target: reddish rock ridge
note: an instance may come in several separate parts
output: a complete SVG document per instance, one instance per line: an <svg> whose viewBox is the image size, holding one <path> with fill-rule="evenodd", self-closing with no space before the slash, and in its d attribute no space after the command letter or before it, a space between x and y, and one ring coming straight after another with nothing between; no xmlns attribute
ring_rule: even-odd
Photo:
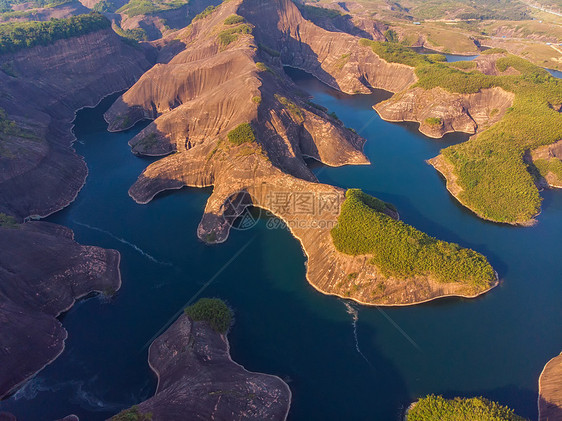
<svg viewBox="0 0 562 421"><path fill-rule="evenodd" d="M315 26L301 17L298 9L289 1L260 2L256 0L226 2L215 12L175 35L183 45L180 49L175 39L162 46L160 62L149 71L109 109L105 116L111 130L123 130L144 117L155 120L130 141L134 153L149 155L168 155L146 168L128 193L139 203L147 203L160 192L185 186L201 187L214 186L198 229L198 237L210 244L227 240L232 220L249 204L268 210L286 222L292 233L300 242L307 256L307 278L313 286L324 293L350 298L362 303L382 305L401 305L417 303L448 295L474 297L494 286L476 287L462 281L440 284L428 276L401 279L384 276L369 260L369 256L351 256L338 252L334 246L330 232L337 222L344 193L342 189L319 183L304 162L306 155L331 166L368 163L361 151L364 140L345 128L326 113L304 100L282 69L283 57L272 57L257 36L263 36L261 27L274 33L277 25L299 25L301 38L300 43L288 41L296 51L306 51L305 30L312 34ZM229 27L223 21L235 12L254 23L253 34L243 34L226 46L220 44L216 34ZM257 141L236 145L227 139L229 131L243 123L252 123ZM358 42L358 38L317 28L318 34L329 37L341 37L350 44ZM385 76L389 70L384 62L375 56ZM295 31L291 26L282 30L286 39ZM278 9L263 10L274 4ZM374 72L370 79L378 80Z"/></svg>
<svg viewBox="0 0 562 421"><path fill-rule="evenodd" d="M406 88L417 80L413 68L400 64L387 62L378 57L371 49L359 47L359 38L348 33L328 31L303 18L297 7L289 0L246 0L242 4L238 12L256 27L255 36L258 43L278 51L282 64L303 69L330 86L343 92L351 94L358 93L370 93L372 88L384 89L393 92L398 92Z"/></svg>
<svg viewBox="0 0 562 421"><path fill-rule="evenodd" d="M3 143L0 152L0 211L22 219L31 215L46 216L66 206L72 201L83 184L87 173L86 165L71 147L74 138L71 132L75 111L86 106L94 106L106 95L130 87L150 65L142 51L125 43L111 30L102 30L82 36L58 41L52 45L35 47L12 54L0 55L0 105L17 124L34 134L26 137L13 136Z"/></svg>
<svg viewBox="0 0 562 421"><path fill-rule="evenodd" d="M539 378L539 394L538 401L539 421L554 421L562 419L562 353L549 361L545 366Z"/></svg>
<svg viewBox="0 0 562 421"><path fill-rule="evenodd" d="M286 420L291 400L291 392L287 384L278 377L265 374L249 372L231 359L228 340L225 335L217 333L204 321L193 322L187 315L182 315L172 326L152 343L149 349L149 365L159 378L156 392L153 397L137 405L132 410L139 414L152 414L150 419L154 421L213 420Z"/></svg>
<svg viewBox="0 0 562 421"><path fill-rule="evenodd" d="M0 227L0 329L0 358L2 365L0 372L0 398L7 395L57 357L63 350L67 334L56 317L71 307L76 300L93 292L113 293L120 287L119 258L118 251L80 245L73 241L73 232L68 228L44 222L29 222L12 228Z"/></svg>

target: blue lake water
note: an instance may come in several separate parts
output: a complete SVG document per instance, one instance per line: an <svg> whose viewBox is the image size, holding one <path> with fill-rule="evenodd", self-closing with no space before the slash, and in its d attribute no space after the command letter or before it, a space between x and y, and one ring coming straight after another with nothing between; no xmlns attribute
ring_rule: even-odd
<svg viewBox="0 0 562 421"><path fill-rule="evenodd" d="M424 47L412 47L413 50L419 53L424 54L442 54L446 57L446 61L449 62L465 61L469 61L473 60L480 55L466 55L444 54L434 50L428 49Z"/></svg>
<svg viewBox="0 0 562 421"><path fill-rule="evenodd" d="M479 56L477 55L473 55L469 56L463 55L459 55L445 54L446 58L447 58L447 62L467 61L469 61L473 60Z"/></svg>
<svg viewBox="0 0 562 421"><path fill-rule="evenodd" d="M551 75L557 78L562 78L562 72L557 70L551 69L546 69Z"/></svg>
<svg viewBox="0 0 562 421"><path fill-rule="evenodd" d="M61 319L69 334L65 352L12 398L0 403L0 409L14 412L22 420L51 420L74 412L84 420L101 420L152 395L157 381L146 363L148 342L213 278L201 295L224 298L235 311L235 323L229 335L233 359L251 370L275 374L286 380L294 393L290 420L399 420L410 401L429 393L468 396L482 395L513 407L520 415L536 420L537 379L545 363L562 350L562 282L559 245L562 232L562 191L545 191L539 223L531 228L519 228L483 222L461 206L447 193L441 176L424 161L436 155L442 147L467 139L463 136L450 136L437 141L418 134L416 126L383 122L371 107L381 94L348 96L334 91L302 73L290 72L301 87L366 139L365 152L373 165L335 168L313 166L320 181L344 187L357 187L397 206L403 220L432 235L484 252L501 276L501 285L479 299L444 299L417 306L382 309L348 304L343 300L318 293L305 281L305 259L297 241L284 229L268 229L264 219L249 231L233 231L226 244L207 246L196 238L196 229L210 191L205 189L184 189L163 194L147 205L136 205L126 191L151 160L131 155L127 142L143 125L123 133L108 133L102 115L113 99L104 100L98 107L81 111L76 119L77 150L86 160L90 171L87 182L73 204L47 219L73 228L78 242L118 249L122 255L121 267L123 286L112 300L93 298L79 302Z"/></svg>

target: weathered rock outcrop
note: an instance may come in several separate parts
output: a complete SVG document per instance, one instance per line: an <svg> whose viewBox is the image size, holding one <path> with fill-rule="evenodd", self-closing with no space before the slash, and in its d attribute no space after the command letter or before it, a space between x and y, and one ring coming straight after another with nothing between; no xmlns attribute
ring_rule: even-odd
<svg viewBox="0 0 562 421"><path fill-rule="evenodd" d="M0 107L6 111L9 119L15 121L19 126L30 130L34 134L26 137L13 136L6 142L2 142L0 153L0 211L22 219L31 215L48 215L62 208L72 201L83 184L87 173L85 162L72 149L71 123L77 109L95 104L106 95L130 87L150 65L141 51L125 43L111 30L103 30L82 36L58 41L50 46L39 46L12 54L0 55Z"/></svg>
<svg viewBox="0 0 562 421"><path fill-rule="evenodd" d="M303 69L330 86L347 93L370 93L372 88L384 89L393 92L401 91L417 80L412 67L400 64L387 62L378 57L370 48L358 48L359 38L343 32L331 32L321 28L304 19L295 5L285 0L247 0L241 6L238 13L256 26L255 33L256 40L261 44L278 51L283 64Z"/></svg>
<svg viewBox="0 0 562 421"><path fill-rule="evenodd" d="M384 120L396 122L403 121L412 121L420 123L420 131L430 137L439 138L449 132L461 132L473 134L486 128L500 120L513 102L514 94L497 87L482 90L473 94L459 94L451 93L441 88L434 88L428 91L418 87L406 91L396 95L385 101L375 105L375 109Z"/></svg>
<svg viewBox="0 0 562 421"><path fill-rule="evenodd" d="M276 376L250 372L231 360L228 341L225 335L215 332L206 321L193 322L187 315L182 315L169 329L152 343L149 349L149 365L158 377L158 384L155 396L137 405L129 411L138 414L138 419L143 419L142 415L150 413L152 421L211 420L285 420L288 413L292 394L286 383Z"/></svg>
<svg viewBox="0 0 562 421"><path fill-rule="evenodd" d="M113 293L120 287L119 256L118 251L80 245L73 241L73 232L68 228L44 222L30 222L12 227L0 227L0 343L0 358L2 365L0 372L0 398L8 394L58 356L63 350L67 334L56 317L71 307L76 300L93 292Z"/></svg>
<svg viewBox="0 0 562 421"><path fill-rule="evenodd" d="M307 32L314 35L313 42L318 42L316 36L341 38L350 44L359 41L347 34L327 32L304 20L291 1L258 2L252 0L226 2L215 12L175 36L186 46L172 57L150 70L108 110L105 116L111 130L121 130L146 117L155 120L130 142L134 153L150 155L169 155L147 167L128 193L139 203L147 203L161 191L189 186L197 187L214 186L198 230L198 236L206 242L217 243L227 240L232 221L249 204L268 210L283 220L301 243L308 258L307 278L314 287L325 293L348 297L363 303L387 305L411 304L446 295L476 296L488 289L469 285L463 281L441 284L426 276L417 276L406 280L385 276L371 263L368 256L350 256L336 251L330 232L337 222L344 195L343 190L319 183L304 162L306 155L330 166L368 163L361 151L364 140L345 128L322 110L305 101L282 70L283 58L271 57L257 36L265 37L265 27L272 32L279 26L286 40L297 53L311 48L305 42ZM225 29L224 20L235 12L254 23L254 36L244 33L226 47L217 38L217 33ZM228 134L241 123L252 123L256 141L237 144L228 140ZM370 52L379 67L384 76L390 71L388 65ZM297 31L291 25L299 25L300 41L288 39ZM318 73L319 65L312 66L312 55L307 55L307 65ZM161 54L170 54L165 45ZM373 72L372 81L379 76Z"/></svg>
<svg viewBox="0 0 562 421"><path fill-rule="evenodd" d="M14 122L16 127L0 134L0 213L12 215L19 221L32 215L46 216L69 204L83 185L87 171L84 161L72 149L73 136L71 130L75 111L85 106L93 106L104 96L131 86L150 65L142 51L124 43L112 30L102 30L82 36L58 41L48 46L39 46L12 54L0 55L0 106L6 113L5 118ZM121 284L118 270L119 254L115 251L82 246L73 241L72 230L48 223L27 223L14 228L0 228L0 352L2 363L0 374L0 397L7 394L54 359L62 352L67 334L56 317L70 308L76 299L95 291L115 291Z"/></svg>
<svg viewBox="0 0 562 421"><path fill-rule="evenodd" d="M539 394L538 401L539 421L550 421L562 419L562 353L549 361L545 366L539 378Z"/></svg>

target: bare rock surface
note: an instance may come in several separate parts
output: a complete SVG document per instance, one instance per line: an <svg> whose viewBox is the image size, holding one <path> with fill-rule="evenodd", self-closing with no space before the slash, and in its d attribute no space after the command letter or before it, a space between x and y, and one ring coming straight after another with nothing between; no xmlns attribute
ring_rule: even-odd
<svg viewBox="0 0 562 421"><path fill-rule="evenodd" d="M428 90L416 87L396 95L387 100L376 105L375 109L384 120L397 122L402 121L412 121L420 123L420 131L430 137L439 138L449 132L462 132L472 134L482 130L499 121L513 102L514 94L497 87L482 90L473 94L461 94L451 93L441 88L435 88ZM431 119L437 119L439 123L430 124Z"/></svg>
<svg viewBox="0 0 562 421"><path fill-rule="evenodd" d="M12 136L0 150L0 212L9 214L21 219L31 215L46 216L62 208L72 201L83 184L87 173L86 165L71 147L74 138L71 131L75 111L83 107L96 105L104 96L130 87L150 65L141 50L126 44L112 30L102 30L90 34L58 41L51 45L25 49L16 53L0 55L0 107L6 111L8 118L26 131L26 136Z"/></svg>
<svg viewBox="0 0 562 421"><path fill-rule="evenodd" d="M157 390L153 397L137 405L131 410L139 414L139 419L143 419L143 414L151 414L152 421L209 420L286 420L291 400L291 392L287 384L278 377L265 374L249 372L231 359L228 340L225 335L216 332L204 321L193 322L187 315L183 315L150 345L148 358L150 366L158 378Z"/></svg>
<svg viewBox="0 0 562 421"><path fill-rule="evenodd" d="M562 419L562 353L549 361L545 366L539 378L539 396L538 401L539 421L553 421Z"/></svg>
<svg viewBox="0 0 562 421"><path fill-rule="evenodd" d="M71 307L76 300L93 292L113 293L120 287L119 254L116 250L107 250L97 247L79 245L73 239L73 232L68 228L45 222L29 222L9 228L0 226L0 313L0 358L2 365L0 372L0 398L8 394L58 356L63 350L67 334L56 317Z"/></svg>

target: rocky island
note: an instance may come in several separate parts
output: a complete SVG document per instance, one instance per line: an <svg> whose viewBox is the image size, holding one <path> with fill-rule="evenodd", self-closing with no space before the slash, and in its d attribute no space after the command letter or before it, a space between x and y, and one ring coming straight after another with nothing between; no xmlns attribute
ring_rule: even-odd
<svg viewBox="0 0 562 421"><path fill-rule="evenodd" d="M226 336L232 317L231 311L221 300L205 298L186 308L184 313L160 336L149 347L149 365L158 377L158 384L155 396L111 418L112 421L139 420L165 421L205 419L210 420L286 420L291 400L291 392L286 383L276 376L249 372L231 359L228 340Z"/></svg>

